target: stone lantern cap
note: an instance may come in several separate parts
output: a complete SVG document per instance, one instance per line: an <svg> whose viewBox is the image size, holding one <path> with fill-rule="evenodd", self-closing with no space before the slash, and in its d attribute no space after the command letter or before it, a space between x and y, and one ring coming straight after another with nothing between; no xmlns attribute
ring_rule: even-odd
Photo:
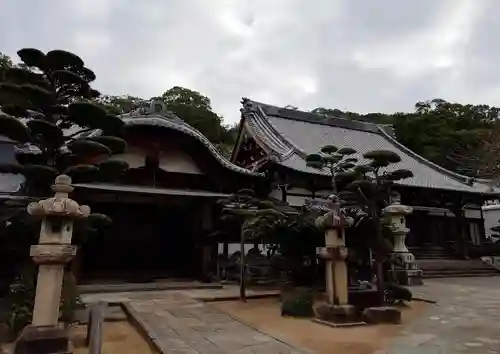
<svg viewBox="0 0 500 354"><path fill-rule="evenodd" d="M404 205L396 203L388 206L383 209L384 214L395 215L407 215L412 213L413 211L413 207Z"/></svg>
<svg viewBox="0 0 500 354"><path fill-rule="evenodd" d="M318 217L315 221L316 226L321 229L331 229L349 227L352 223L352 219L346 216L342 211L339 198L335 195L330 195L328 198L328 202L325 209L327 212L322 216Z"/></svg>
<svg viewBox="0 0 500 354"><path fill-rule="evenodd" d="M52 189L55 193L55 196L50 198L35 202L29 204L27 208L28 213L33 216L50 217L61 217L73 219L82 218L86 218L90 213L90 208L85 205L80 205L75 201L69 198L68 195L74 189L71 183L71 178L66 175L60 175L56 178Z"/></svg>

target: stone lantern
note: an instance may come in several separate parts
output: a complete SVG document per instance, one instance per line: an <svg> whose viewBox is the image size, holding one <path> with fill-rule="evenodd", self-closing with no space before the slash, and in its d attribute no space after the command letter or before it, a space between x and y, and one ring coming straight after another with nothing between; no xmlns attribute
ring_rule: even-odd
<svg viewBox="0 0 500 354"><path fill-rule="evenodd" d="M40 217L42 221L38 245L31 246L30 255L38 267L38 274L32 324L25 328L16 344L15 353L19 354L24 353L29 354L68 353L68 340L67 333L59 325L59 306L61 295L65 265L70 262L76 254L77 246L71 244L73 229L73 223L75 219L88 217L91 209L87 206L79 206L77 202L69 198L68 194L73 191L70 176L61 175L56 178L52 189L55 193L54 197L29 204L27 209L29 214L35 217Z"/></svg>
<svg viewBox="0 0 500 354"><path fill-rule="evenodd" d="M316 225L325 231L325 246L320 255L325 259L326 267L326 276L327 306L320 307L317 311L320 318L327 321L346 320L352 317L355 312L354 306L348 304L348 276L346 260L348 252L345 242L345 236L344 229L350 224L340 208L340 201L336 195L330 195L329 200L328 211L325 215L321 216L316 219Z"/></svg>
<svg viewBox="0 0 500 354"><path fill-rule="evenodd" d="M391 204L382 210L389 219L393 228L394 240L393 253L391 257L391 262L395 265L394 272L395 277L401 285L422 285L422 271L418 269L418 265L415 261L415 257L408 249L405 242L407 235L410 231L406 224L406 216L413 212L413 207L402 205L400 201L400 195L395 192L391 197Z"/></svg>

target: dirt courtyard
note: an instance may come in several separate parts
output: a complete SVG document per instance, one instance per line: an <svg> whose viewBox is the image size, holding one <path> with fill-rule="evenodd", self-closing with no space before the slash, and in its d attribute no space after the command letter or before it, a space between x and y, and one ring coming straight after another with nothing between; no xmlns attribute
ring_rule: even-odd
<svg viewBox="0 0 500 354"><path fill-rule="evenodd" d="M153 354L154 352L148 343L132 325L126 321L121 322L105 322L103 330L103 340L102 354ZM74 354L89 354L89 349L83 345L84 343L87 327L85 326L76 326L71 330L71 334L74 345Z"/></svg>
<svg viewBox="0 0 500 354"><path fill-rule="evenodd" d="M211 304L241 321L263 332L294 345L311 350L319 354L347 353L354 354L371 354L386 347L390 339L396 335L407 325L420 316L432 305L422 302L413 301L408 307L401 308L403 320L401 325L387 325L365 326L346 328L334 328L312 322L310 319L301 319L284 317L280 316L280 304L279 299L274 298L249 300L246 304L238 301L217 302Z"/></svg>

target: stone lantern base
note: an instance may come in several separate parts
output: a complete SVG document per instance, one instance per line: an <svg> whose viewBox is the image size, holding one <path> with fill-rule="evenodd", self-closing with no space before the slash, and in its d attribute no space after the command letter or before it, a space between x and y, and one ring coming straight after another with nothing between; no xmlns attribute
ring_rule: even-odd
<svg viewBox="0 0 500 354"><path fill-rule="evenodd" d="M423 285L422 274L423 274L422 270L418 269L409 270L405 269L398 269L394 271L394 276L398 283L398 284L406 286L416 286Z"/></svg>
<svg viewBox="0 0 500 354"><path fill-rule="evenodd" d="M396 266L393 272L393 276L400 285L409 286L423 285L422 277L423 273L418 267L418 265L415 261L415 257L409 252L399 253L393 253L391 262L397 265Z"/></svg>
<svg viewBox="0 0 500 354"><path fill-rule="evenodd" d="M14 354L70 354L69 338L68 333L66 330L60 327L48 326L35 326L29 325L22 331L15 345Z"/></svg>

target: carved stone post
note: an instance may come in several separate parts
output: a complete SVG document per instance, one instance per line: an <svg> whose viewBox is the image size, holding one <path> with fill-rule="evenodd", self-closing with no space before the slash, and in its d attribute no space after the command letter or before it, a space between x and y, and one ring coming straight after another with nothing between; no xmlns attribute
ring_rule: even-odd
<svg viewBox="0 0 500 354"><path fill-rule="evenodd" d="M325 247L322 254L326 264L326 278L327 306L318 308L318 314L321 319L329 321L342 320L348 319L354 315L354 307L348 304L348 281L346 260L348 252L345 243L345 236L344 229L349 223L341 211L340 206L340 202L336 196L333 195L329 197L330 204L328 212L323 216L316 218L316 225L325 231Z"/></svg>
<svg viewBox="0 0 500 354"><path fill-rule="evenodd" d="M16 345L15 354L29 354L68 353L68 338L66 332L58 325L59 313L59 306L62 288L65 264L69 262L76 255L77 246L71 245L73 226L73 220L79 218L86 218L90 213L90 208L86 206L79 206L77 202L67 197L73 189L70 176L60 175L56 179L52 189L55 193L54 197L29 204L27 210L30 215L42 218L39 243L31 246L30 255L35 263L38 264L38 275L32 323L24 329Z"/></svg>
<svg viewBox="0 0 500 354"><path fill-rule="evenodd" d="M392 203L383 210L384 214L388 216L393 227L394 243L393 253L391 257L391 262L394 266L394 276L401 285L422 285L422 271L418 269L418 265L415 261L415 257L408 249L405 242L406 237L410 230L406 225L406 216L413 212L413 208L401 204L399 194L394 193L391 199Z"/></svg>

